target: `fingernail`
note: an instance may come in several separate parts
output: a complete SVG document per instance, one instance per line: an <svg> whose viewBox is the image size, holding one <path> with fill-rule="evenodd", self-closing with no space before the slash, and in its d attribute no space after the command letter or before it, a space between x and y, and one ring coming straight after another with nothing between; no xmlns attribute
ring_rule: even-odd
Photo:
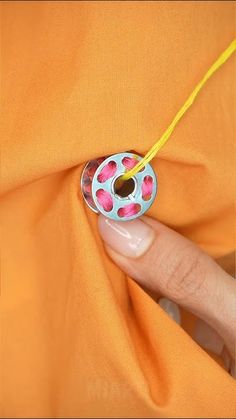
<svg viewBox="0 0 236 419"><path fill-rule="evenodd" d="M158 302L161 307L176 323L181 324L181 317L179 308L177 304L166 298L160 298Z"/></svg>
<svg viewBox="0 0 236 419"><path fill-rule="evenodd" d="M103 240L116 252L127 257L134 258L140 257L142 255L149 249L155 238L155 234L152 228L141 220L137 219L130 221L120 222L112 220L107 218L102 215L99 215L98 220L98 225L99 231Z"/></svg>

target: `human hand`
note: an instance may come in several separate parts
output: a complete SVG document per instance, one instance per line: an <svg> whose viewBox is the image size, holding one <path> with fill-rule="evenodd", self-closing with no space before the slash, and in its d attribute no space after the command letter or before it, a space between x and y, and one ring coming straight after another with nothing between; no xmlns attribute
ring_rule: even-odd
<svg viewBox="0 0 236 419"><path fill-rule="evenodd" d="M175 320L179 318L178 305L182 306L200 318L198 330L194 339L202 346L222 356L229 371L235 376L236 315L236 281L228 274L210 257L198 248L194 243L157 221L145 216L135 220L126 222L116 222L99 214L98 221L99 232L105 243L105 247L110 257L124 272L135 280L143 287L155 293L160 293L166 298L160 300L160 304Z"/></svg>

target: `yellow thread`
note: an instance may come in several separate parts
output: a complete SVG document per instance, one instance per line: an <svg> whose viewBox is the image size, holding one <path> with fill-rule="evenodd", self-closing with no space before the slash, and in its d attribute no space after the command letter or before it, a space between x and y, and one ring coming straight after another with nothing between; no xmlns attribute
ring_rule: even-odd
<svg viewBox="0 0 236 419"><path fill-rule="evenodd" d="M149 162L154 158L157 153L161 148L168 140L177 124L189 108L193 103L198 94L203 87L207 81L214 73L218 69L223 65L226 61L236 50L236 38L223 53L219 57L215 62L209 69L201 81L197 85L193 91L184 104L178 112L173 120L161 137L147 153L143 158L134 168L127 172L122 176L122 180L127 180L133 176L141 170Z"/></svg>

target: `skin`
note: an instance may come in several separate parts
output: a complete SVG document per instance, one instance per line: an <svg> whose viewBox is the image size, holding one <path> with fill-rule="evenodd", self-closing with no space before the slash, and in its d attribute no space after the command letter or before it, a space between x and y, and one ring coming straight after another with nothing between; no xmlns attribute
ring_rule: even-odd
<svg viewBox="0 0 236 419"><path fill-rule="evenodd" d="M197 316L210 326L209 331L216 331L223 341L225 345L221 356L230 355L231 370L235 362L236 332L236 281L211 258L197 247L194 243L157 221L145 216L138 220L128 222L133 224L137 230L143 226L139 223L144 223L150 227L150 239L139 254L127 257L124 243L124 254L121 254L120 247L116 246L120 235L110 227L105 231L105 217L99 215L99 229L101 236L105 242L105 248L111 259L128 275L138 282L148 292L161 294L172 301L185 308ZM128 224L123 228L129 228ZM120 224L116 222L116 226Z"/></svg>

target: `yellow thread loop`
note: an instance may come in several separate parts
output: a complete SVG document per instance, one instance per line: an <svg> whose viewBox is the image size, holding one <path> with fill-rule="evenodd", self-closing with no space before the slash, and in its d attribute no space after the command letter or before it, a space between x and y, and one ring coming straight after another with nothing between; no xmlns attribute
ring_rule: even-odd
<svg viewBox="0 0 236 419"><path fill-rule="evenodd" d="M226 61L236 50L236 38L223 53L219 57L215 62L209 69L201 81L197 85L193 91L184 104L178 112L173 120L161 137L147 153L144 157L134 168L127 172L122 176L122 180L127 180L133 176L141 170L149 162L154 158L157 153L168 140L177 124L189 108L193 103L198 94L203 87L207 81Z"/></svg>

